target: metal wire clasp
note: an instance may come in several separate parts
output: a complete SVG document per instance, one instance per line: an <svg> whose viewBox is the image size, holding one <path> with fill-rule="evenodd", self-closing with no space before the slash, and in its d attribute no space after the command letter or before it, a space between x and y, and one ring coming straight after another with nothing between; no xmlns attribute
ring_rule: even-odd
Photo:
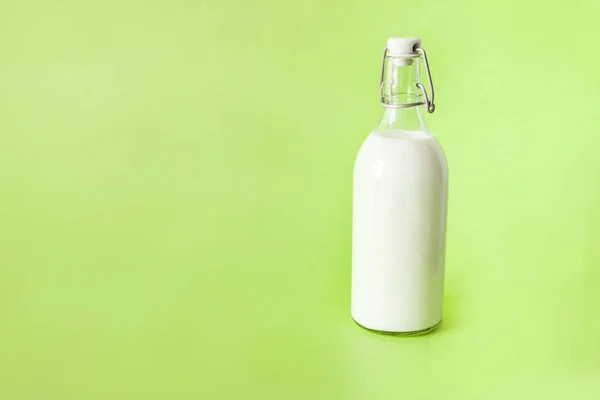
<svg viewBox="0 0 600 400"><path fill-rule="evenodd" d="M385 60L389 49L386 47L383 53L380 80L380 102L384 107L393 108L404 108L422 105L426 106L428 112L432 114L435 110L434 97L434 89L427 57L425 50L419 47L415 47L414 51L418 52L423 58L429 84L431 95L431 97L429 97L424 85L419 82L415 84L422 92L425 100L422 102L418 102L402 104L388 104L384 102L383 91L383 85L385 69Z"/></svg>

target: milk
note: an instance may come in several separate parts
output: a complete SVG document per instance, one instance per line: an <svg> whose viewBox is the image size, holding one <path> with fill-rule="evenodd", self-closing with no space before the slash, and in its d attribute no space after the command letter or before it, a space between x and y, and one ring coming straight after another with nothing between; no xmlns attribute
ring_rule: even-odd
<svg viewBox="0 0 600 400"><path fill-rule="evenodd" d="M353 230L351 315L357 323L369 329L401 333L417 333L435 328L441 322L444 278L444 259L447 182L447 166L441 148L430 132L394 130L381 133L372 132L363 144L357 156L354 171L353 204Z"/></svg>

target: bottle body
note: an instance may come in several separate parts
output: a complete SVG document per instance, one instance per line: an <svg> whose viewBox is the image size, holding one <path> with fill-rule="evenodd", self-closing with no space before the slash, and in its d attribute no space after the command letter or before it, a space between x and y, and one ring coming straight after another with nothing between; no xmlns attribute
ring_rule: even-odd
<svg viewBox="0 0 600 400"><path fill-rule="evenodd" d="M444 284L444 259L447 192L447 165L443 152L432 134L425 129L419 130L395 129L385 116L382 120L387 119L384 129L372 132L363 144L357 156L354 168L353 203L352 278L351 315L357 323L369 329L397 333L412 333L426 331L435 327L441 322ZM394 121L403 120L396 111L392 110Z"/></svg>

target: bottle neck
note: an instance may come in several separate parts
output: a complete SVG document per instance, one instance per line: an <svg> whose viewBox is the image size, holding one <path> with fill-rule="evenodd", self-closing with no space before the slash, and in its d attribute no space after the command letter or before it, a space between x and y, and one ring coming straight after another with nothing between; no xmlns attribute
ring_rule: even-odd
<svg viewBox="0 0 600 400"><path fill-rule="evenodd" d="M375 130L377 132L384 132L394 130L421 131L427 132L428 130L423 120L420 110L421 106L414 106L416 107L402 108L385 108L383 113Z"/></svg>
<svg viewBox="0 0 600 400"><path fill-rule="evenodd" d="M377 132L382 132L394 130L427 131L427 128L423 120L421 113L422 106L418 105L400 108L394 108L395 105L403 105L423 102L423 98L421 90L416 86L419 81L419 66L421 61L421 57L399 57L387 56L384 62L384 69L381 95L383 104L385 108L382 116L375 130ZM391 107L385 107L387 105Z"/></svg>

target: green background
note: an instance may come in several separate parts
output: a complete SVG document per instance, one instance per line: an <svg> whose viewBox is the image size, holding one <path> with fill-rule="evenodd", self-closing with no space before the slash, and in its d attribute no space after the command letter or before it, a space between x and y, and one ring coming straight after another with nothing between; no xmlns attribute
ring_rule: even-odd
<svg viewBox="0 0 600 400"><path fill-rule="evenodd" d="M598 53L600 2L595 0L560 2L532 1L230 1L0 1L0 399L435 399L599 398L600 386L600 156ZM352 168L356 152L380 116L377 93L381 51L388 36L419 35L430 57L438 109L427 121L446 152L450 170L450 188L445 315L441 329L418 339L377 336L354 325L349 314Z"/></svg>

